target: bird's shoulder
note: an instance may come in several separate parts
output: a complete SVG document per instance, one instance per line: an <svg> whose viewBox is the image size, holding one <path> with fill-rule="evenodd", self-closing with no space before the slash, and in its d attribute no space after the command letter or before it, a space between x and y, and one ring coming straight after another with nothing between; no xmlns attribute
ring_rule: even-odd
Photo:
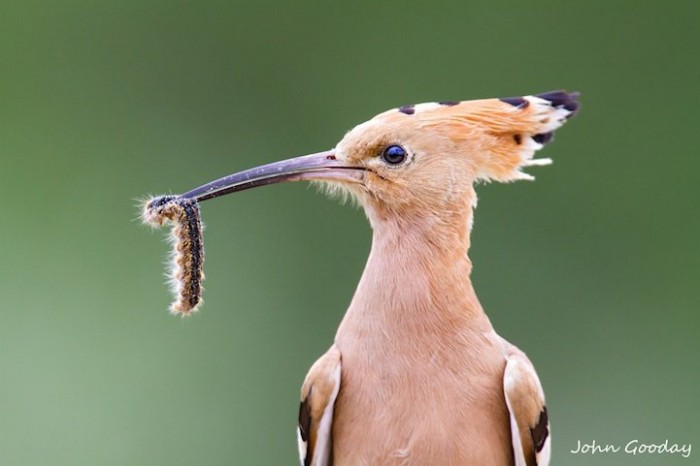
<svg viewBox="0 0 700 466"><path fill-rule="evenodd" d="M302 386L298 428L298 442L301 466L330 466L332 454L331 433L335 401L340 390L341 378L341 354L334 344L325 354L316 361L309 371Z"/></svg>
<svg viewBox="0 0 700 466"><path fill-rule="evenodd" d="M502 338L506 363L503 379L503 389L510 416L511 430L516 466L545 466L549 464L551 446L550 427L544 393L539 378L531 362L524 352Z"/></svg>

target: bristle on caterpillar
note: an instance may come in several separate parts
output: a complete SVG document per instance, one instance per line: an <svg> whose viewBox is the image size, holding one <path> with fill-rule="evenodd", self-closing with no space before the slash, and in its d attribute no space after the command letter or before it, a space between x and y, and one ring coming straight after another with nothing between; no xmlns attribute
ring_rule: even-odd
<svg viewBox="0 0 700 466"><path fill-rule="evenodd" d="M204 252L202 226L199 207L196 201L172 195L155 197L145 203L142 216L144 222L154 227L159 227L168 222L172 222L171 237L173 247L170 274L170 280L176 300L169 306L172 313L182 315L188 315L197 310L202 302L202 292Z"/></svg>

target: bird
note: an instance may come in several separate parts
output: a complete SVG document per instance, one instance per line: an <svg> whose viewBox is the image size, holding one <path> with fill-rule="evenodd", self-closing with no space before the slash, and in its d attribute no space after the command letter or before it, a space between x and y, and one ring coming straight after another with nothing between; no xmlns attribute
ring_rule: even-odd
<svg viewBox="0 0 700 466"><path fill-rule="evenodd" d="M382 113L348 131L333 149L265 165L224 177L181 195L186 199L202 201L250 188L288 181L316 181L353 196L363 207L372 229L372 247L357 288L328 351L313 364L302 384L297 433L301 466L445 466L486 465L544 466L550 464L551 430L543 389L533 365L524 352L497 334L480 304L471 281L472 263L468 255L476 199L475 183L493 181L506 182L535 179L523 169L552 163L549 158L535 158L535 153L553 140L553 132L579 111L578 92L554 91L526 96L404 105Z"/></svg>

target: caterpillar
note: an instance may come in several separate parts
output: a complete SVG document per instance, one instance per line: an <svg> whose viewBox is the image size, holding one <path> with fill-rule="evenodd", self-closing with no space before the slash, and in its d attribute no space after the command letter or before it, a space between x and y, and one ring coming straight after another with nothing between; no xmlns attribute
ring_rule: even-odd
<svg viewBox="0 0 700 466"><path fill-rule="evenodd" d="M202 303L202 283L204 279L203 267L204 257L203 230L200 213L199 206L196 200L170 195L153 197L144 203L142 218L144 222L154 227L160 227L168 222L172 223L170 239L173 246L169 279L175 299L170 306L170 310L173 314L186 316L197 310Z"/></svg>

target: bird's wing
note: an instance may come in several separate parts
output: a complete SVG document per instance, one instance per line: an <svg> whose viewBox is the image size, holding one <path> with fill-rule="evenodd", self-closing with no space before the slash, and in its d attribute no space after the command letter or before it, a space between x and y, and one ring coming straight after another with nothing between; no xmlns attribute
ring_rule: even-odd
<svg viewBox="0 0 700 466"><path fill-rule="evenodd" d="M524 353L505 341L507 361L504 374L504 390L507 406L509 411L514 455L516 462L516 466L548 466L550 458L551 442L549 421L542 387L532 364Z"/></svg>
<svg viewBox="0 0 700 466"><path fill-rule="evenodd" d="M298 442L301 466L332 466L332 443L331 434L335 402L340 388L341 378L341 358L339 350L333 345L311 368L302 387L298 429Z"/></svg>

